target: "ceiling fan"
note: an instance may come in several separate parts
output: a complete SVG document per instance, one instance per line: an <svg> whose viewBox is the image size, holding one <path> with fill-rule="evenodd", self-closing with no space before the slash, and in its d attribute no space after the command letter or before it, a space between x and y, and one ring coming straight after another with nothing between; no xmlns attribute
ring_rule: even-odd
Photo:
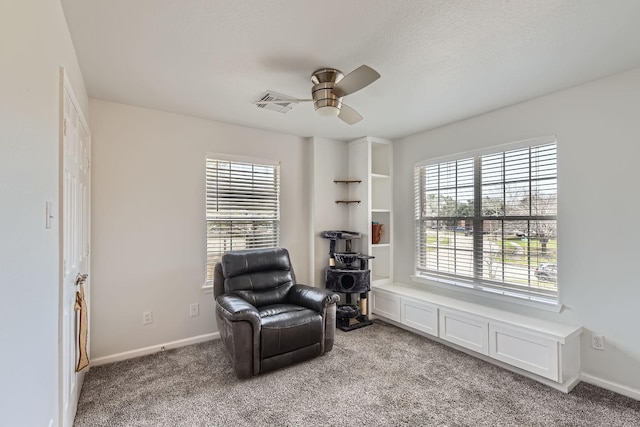
<svg viewBox="0 0 640 427"><path fill-rule="evenodd" d="M283 99L268 99L264 97L254 104L263 107L267 104L279 104L309 102L313 101L315 110L322 116L337 117L346 123L352 125L364 119L357 111L342 102L342 98L358 91L369 85L380 78L380 74L369 66L362 65L345 76L341 71L333 68L324 68L316 70L311 76L313 86L311 90L312 99L304 99L289 98Z"/></svg>

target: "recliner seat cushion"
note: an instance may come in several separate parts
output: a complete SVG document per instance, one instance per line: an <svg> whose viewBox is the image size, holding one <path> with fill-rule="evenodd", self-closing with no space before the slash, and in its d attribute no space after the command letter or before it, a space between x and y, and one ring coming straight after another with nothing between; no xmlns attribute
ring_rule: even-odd
<svg viewBox="0 0 640 427"><path fill-rule="evenodd" d="M259 309L262 324L261 341L261 358L264 359L273 356L297 350L320 342L323 338L323 332L324 326L321 314L307 308L289 304L277 304L263 307Z"/></svg>

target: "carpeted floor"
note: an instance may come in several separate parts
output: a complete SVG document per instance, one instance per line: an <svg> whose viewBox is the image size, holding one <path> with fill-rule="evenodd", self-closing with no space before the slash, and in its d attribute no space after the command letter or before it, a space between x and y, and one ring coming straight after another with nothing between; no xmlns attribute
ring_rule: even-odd
<svg viewBox="0 0 640 427"><path fill-rule="evenodd" d="M584 383L579 385L568 395L455 350L377 320L374 325L346 333L338 330L334 351L318 358L241 382L234 377L220 340L212 341L91 369L86 377L74 426L398 426L640 426L640 402Z"/></svg>

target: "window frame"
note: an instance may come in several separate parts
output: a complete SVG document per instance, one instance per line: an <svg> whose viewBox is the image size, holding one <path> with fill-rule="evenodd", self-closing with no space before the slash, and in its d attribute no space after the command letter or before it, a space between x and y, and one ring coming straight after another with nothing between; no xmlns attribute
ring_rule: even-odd
<svg viewBox="0 0 640 427"><path fill-rule="evenodd" d="M281 180L280 162L275 160L223 154L219 153L207 153L205 160L205 284L202 288L206 291L212 291L215 264L226 250L245 249L245 247L233 248L233 238L242 238L242 235L229 235L230 247L222 251L213 249L216 245L209 241L215 238L210 235L210 224L216 222L231 227L233 223L273 223L271 232L265 240L265 244L252 244L250 248L272 247L280 245ZM255 208L260 202L254 201L265 196L263 186L259 195L255 190L254 185L256 181L253 177L254 171L250 172L252 176L251 180L244 179L236 181L236 186L240 183L252 183L251 189L254 203L244 208L244 217L239 214L237 205L229 205L236 208L236 211L220 209L212 210L212 204L218 205L223 200L232 202L231 198L213 198L213 194L218 194L219 186L215 190L210 186L219 182L209 176L209 174L220 168L210 166L210 162L214 162L263 168L273 168L274 191L268 195L276 198L268 204L275 204L275 210L264 210ZM232 176L230 173L228 182L232 191L238 191L231 183ZM245 241L252 234L248 234L244 236ZM247 192L247 186L242 190ZM247 199L242 199L245 203Z"/></svg>
<svg viewBox="0 0 640 427"><path fill-rule="evenodd" d="M414 164L415 252L415 275L411 276L414 282L431 285L474 294L504 301L508 301L557 311L560 307L557 277L554 289L545 289L537 285L532 285L531 274L531 251L527 252L528 284L522 285L508 282L504 271L504 257L501 262L503 278L499 281L489 280L482 273L482 254L486 251L483 238L484 230L483 221L492 220L500 221L503 225L509 222L524 221L552 221L557 246L557 218L558 174L557 137L553 135L519 141L453 155L429 159ZM501 215L483 216L482 209L482 156L505 155L511 151L550 145L554 143L555 159L552 179L555 184L555 211L553 215L534 215L530 209L529 215L505 215L504 208ZM424 186L429 167L460 161L473 161L473 215L458 215L456 202L456 215L445 217L427 214L427 190ZM434 220L448 220L455 226L463 221L472 223L472 248L466 251L471 252L472 274L468 276L430 269L427 260L427 226ZM506 233L500 228L501 248L504 248ZM505 188L509 182L503 175L500 183ZM442 191L440 177L438 177L438 195ZM528 183L536 182L529 171ZM450 250L457 256L458 246ZM440 231L440 223L436 223L436 229ZM527 169L531 171L531 158ZM440 250L440 246L436 243L436 251ZM437 206L441 203L438 197ZM557 269L557 253L555 260ZM528 197L533 193L529 190ZM529 199L530 206L533 202Z"/></svg>

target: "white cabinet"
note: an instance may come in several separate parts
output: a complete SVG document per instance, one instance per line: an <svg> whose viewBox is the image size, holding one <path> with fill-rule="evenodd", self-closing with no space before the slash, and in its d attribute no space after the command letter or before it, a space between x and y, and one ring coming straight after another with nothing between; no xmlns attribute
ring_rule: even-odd
<svg viewBox="0 0 640 427"><path fill-rule="evenodd" d="M485 355L489 355L489 338L488 333L489 327L489 323L487 319L467 313L441 308L439 311L439 337L445 340Z"/></svg>
<svg viewBox="0 0 640 427"><path fill-rule="evenodd" d="M353 204L349 206L349 230L357 231L362 234L359 251L375 257L370 263L372 285L392 283L393 261L393 222L392 199L392 146L390 141L371 137L365 137L349 143L349 174L351 179L361 179L363 183L350 187L349 200L361 200L361 203ZM382 225L383 233L378 243L373 244L372 226L374 222Z"/></svg>
<svg viewBox="0 0 640 427"><path fill-rule="evenodd" d="M401 321L401 312L400 297L394 294L377 291L372 293L372 313L384 317L390 320L397 321Z"/></svg>
<svg viewBox="0 0 640 427"><path fill-rule="evenodd" d="M431 293L425 290L398 284L376 286L372 288L373 313L398 325L436 337L444 343L454 344L458 348L470 350L471 354L504 367L514 367L516 371L562 391L567 392L580 381L580 341L581 327L542 320Z"/></svg>
<svg viewBox="0 0 640 427"><path fill-rule="evenodd" d="M498 324L490 324L489 329L489 356L501 361L555 381L560 381L558 360L559 342L553 340L536 336L525 330Z"/></svg>
<svg viewBox="0 0 640 427"><path fill-rule="evenodd" d="M434 336L438 336L438 307L435 305L406 298L401 298L401 317L400 322L415 329Z"/></svg>

